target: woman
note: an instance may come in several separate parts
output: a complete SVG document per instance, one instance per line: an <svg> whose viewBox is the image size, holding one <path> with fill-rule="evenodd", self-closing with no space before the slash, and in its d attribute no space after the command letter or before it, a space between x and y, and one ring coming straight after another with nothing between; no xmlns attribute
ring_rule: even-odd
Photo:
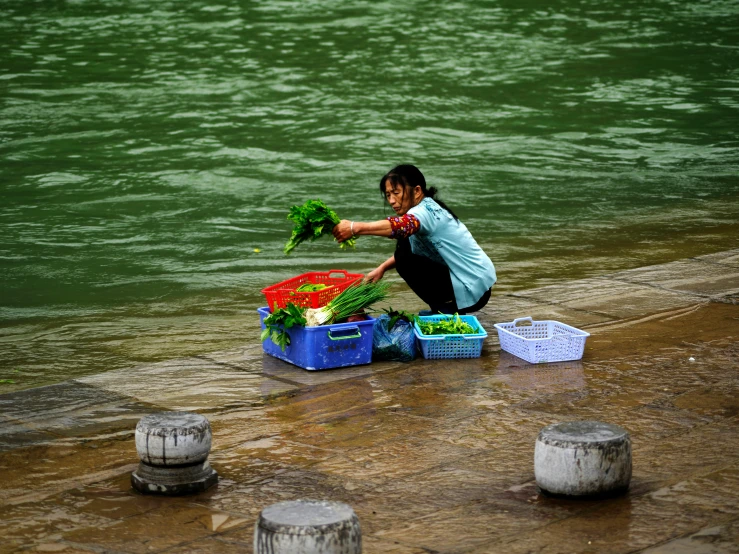
<svg viewBox="0 0 739 554"><path fill-rule="evenodd" d="M339 243L358 235L375 235L397 239L396 253L367 275L367 280L379 281L387 270L394 268L416 294L429 306L432 313L463 314L479 310L487 304L496 276L493 264L468 231L466 227L444 203L434 199L437 190L433 187L427 188L423 174L414 165L399 165L381 178L380 190L396 215L376 222L363 222L343 220L334 227L333 234Z"/></svg>

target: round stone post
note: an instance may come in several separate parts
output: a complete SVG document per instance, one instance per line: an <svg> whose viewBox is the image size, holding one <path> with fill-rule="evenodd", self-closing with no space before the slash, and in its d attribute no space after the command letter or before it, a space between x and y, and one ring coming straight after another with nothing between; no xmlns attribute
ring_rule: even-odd
<svg viewBox="0 0 739 554"><path fill-rule="evenodd" d="M577 421L550 425L541 430L536 442L534 460L536 482L542 491L553 495L572 496L609 496L625 492L628 488L632 472L631 443L628 432L619 426L595 421Z"/></svg>
<svg viewBox="0 0 739 554"><path fill-rule="evenodd" d="M362 554L361 538L361 530L358 518L351 507L341 502L306 500L279 502L262 510L255 525L254 542L254 554Z"/></svg>
<svg viewBox="0 0 739 554"><path fill-rule="evenodd" d="M208 420L202 415L186 412L161 412L143 417L137 424L135 435L135 442L140 461L139 467L131 475L132 486L140 492L151 494L177 495L203 491L217 482L218 476L207 460L210 451L212 439L211 429Z"/></svg>

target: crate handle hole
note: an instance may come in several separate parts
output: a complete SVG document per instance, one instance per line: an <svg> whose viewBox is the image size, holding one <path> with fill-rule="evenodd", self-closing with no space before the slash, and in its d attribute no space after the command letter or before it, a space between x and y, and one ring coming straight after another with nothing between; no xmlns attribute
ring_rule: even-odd
<svg viewBox="0 0 739 554"><path fill-rule="evenodd" d="M345 333L347 332L355 334L337 336L333 336L331 330L327 331L327 335L329 339L334 341L350 339L361 338L362 334L358 326L347 328L335 332L341 333Z"/></svg>

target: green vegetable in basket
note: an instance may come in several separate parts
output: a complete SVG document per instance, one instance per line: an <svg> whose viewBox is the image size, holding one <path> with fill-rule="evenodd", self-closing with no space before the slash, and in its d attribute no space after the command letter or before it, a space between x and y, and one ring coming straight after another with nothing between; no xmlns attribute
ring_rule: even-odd
<svg viewBox="0 0 739 554"><path fill-rule="evenodd" d="M341 221L337 214L329 208L320 200L309 200L301 206L292 206L287 218L295 223L291 236L284 248L285 254L289 254L297 245L306 240L314 240L324 235L331 234L334 226ZM355 246L356 239L352 238L341 243L340 247L344 249Z"/></svg>
<svg viewBox="0 0 739 554"><path fill-rule="evenodd" d="M387 327L388 331L392 331L396 323L400 320L404 320L412 325L416 320L418 316L416 314L410 313L406 311L400 310L394 310L390 307L382 310L390 317Z"/></svg>
<svg viewBox="0 0 739 554"><path fill-rule="evenodd" d="M265 327L261 334L261 340L263 341L269 338L284 351L291 342L290 336L286 329L296 326L305 326L306 322L305 315L305 308L295 305L291 303L287 303L285 308L278 308L276 303L272 313L263 320Z"/></svg>
<svg viewBox="0 0 739 554"><path fill-rule="evenodd" d="M295 292L314 292L329 288L329 285L323 284L316 284L308 282L301 285L297 288Z"/></svg>
<svg viewBox="0 0 739 554"><path fill-rule="evenodd" d="M475 328L463 321L456 312L454 316L436 321L428 321L418 320L418 325L423 335L469 334L474 334L478 332Z"/></svg>
<svg viewBox="0 0 739 554"><path fill-rule="evenodd" d="M369 307L373 304L386 298L390 284L378 282L365 282L351 285L334 298L324 307L306 310L307 326L315 326L334 323L335 321L345 319Z"/></svg>

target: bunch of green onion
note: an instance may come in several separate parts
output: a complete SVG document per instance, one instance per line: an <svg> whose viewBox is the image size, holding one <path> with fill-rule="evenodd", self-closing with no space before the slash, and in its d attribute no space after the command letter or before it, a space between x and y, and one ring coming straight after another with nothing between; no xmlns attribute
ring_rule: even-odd
<svg viewBox="0 0 739 554"><path fill-rule="evenodd" d="M330 324L356 314L387 297L389 285L388 283L366 282L350 286L339 294L326 305L320 308L306 310L305 316L307 321L306 326L314 326Z"/></svg>

